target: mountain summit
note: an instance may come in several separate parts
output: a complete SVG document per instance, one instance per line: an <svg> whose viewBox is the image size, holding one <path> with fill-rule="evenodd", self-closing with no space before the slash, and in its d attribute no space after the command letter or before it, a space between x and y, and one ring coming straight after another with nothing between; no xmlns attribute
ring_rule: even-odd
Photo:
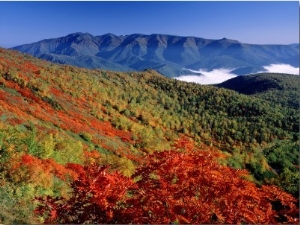
<svg viewBox="0 0 300 225"><path fill-rule="evenodd" d="M120 71L132 71L149 69L153 69L168 77L173 77L184 73L184 68L197 70L202 69L212 70L218 68L234 69L234 72L239 75L261 71L263 66L279 63L285 63L299 68L299 45L267 45L245 44L238 41L225 38L218 40L214 40L195 37L186 37L170 35L156 34L147 35L139 34L124 35L118 36L110 33L99 36L94 36L90 34L78 32L63 37L43 40L35 43L18 46L11 49L27 53L39 58L63 64L68 64L88 68L99 68Z"/></svg>

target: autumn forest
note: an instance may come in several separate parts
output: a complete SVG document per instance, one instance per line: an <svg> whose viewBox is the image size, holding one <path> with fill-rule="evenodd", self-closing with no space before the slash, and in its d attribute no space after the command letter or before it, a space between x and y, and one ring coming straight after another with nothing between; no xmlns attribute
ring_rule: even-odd
<svg viewBox="0 0 300 225"><path fill-rule="evenodd" d="M219 224L299 224L299 77L294 75L265 73L252 75L248 78L218 85L202 85L185 82L163 76L153 70L138 72L116 72L97 69L91 70L44 61L16 51L0 49L0 224L81 223L127 223L144 224L148 223ZM250 90L235 88L243 83L247 87L257 87Z"/></svg>

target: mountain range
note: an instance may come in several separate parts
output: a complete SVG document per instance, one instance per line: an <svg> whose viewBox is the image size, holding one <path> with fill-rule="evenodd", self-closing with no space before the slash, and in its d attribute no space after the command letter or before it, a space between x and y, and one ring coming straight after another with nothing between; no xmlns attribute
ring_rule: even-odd
<svg viewBox="0 0 300 225"><path fill-rule="evenodd" d="M11 48L26 53L27 53L39 58L62 64L67 64L92 69L98 68L117 71L141 71L147 69L153 69L169 78L192 73L185 69L197 70L201 69L212 70L218 68L223 68L232 69L232 73L241 75L263 71L263 66L274 64L289 64L295 67L299 67L299 44L281 45L269 45L247 44L225 38L218 40L207 39L195 37L187 37L159 34L144 35L140 34L123 35L119 36L110 33L98 36L94 36L88 33L82 33L78 32L62 37L43 40L35 43L22 45Z"/></svg>

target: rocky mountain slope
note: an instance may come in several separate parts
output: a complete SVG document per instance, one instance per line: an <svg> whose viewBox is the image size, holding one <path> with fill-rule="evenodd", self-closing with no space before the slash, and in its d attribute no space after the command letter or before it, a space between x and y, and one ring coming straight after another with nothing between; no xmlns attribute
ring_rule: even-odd
<svg viewBox="0 0 300 225"><path fill-rule="evenodd" d="M234 73L239 75L253 73L263 70L263 66L281 63L289 64L295 67L299 67L299 45L263 45L247 44L234 40L224 38L219 40L214 40L195 37L186 37L158 34L147 35L139 34L134 34L121 36L117 36L113 34L106 34L98 36L93 36L87 33L75 33L63 37L44 40L35 43L18 46L13 48L22 52L28 53L36 57L57 63L74 65L86 68L98 68L119 71L141 71L147 69L153 69L168 77L173 77L186 73L185 68L198 70L199 68L210 70L217 68L225 68L232 69Z"/></svg>

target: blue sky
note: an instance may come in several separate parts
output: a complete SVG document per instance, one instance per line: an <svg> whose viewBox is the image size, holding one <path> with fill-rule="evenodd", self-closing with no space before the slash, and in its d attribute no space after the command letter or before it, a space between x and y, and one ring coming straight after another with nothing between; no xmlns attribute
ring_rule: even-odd
<svg viewBox="0 0 300 225"><path fill-rule="evenodd" d="M299 42L299 1L271 1L263 2L257 1L247 2L243 1L239 2L234 1L226 2L183 1L177 2L168 1L164 2L157 1L139 2L135 1L129 2L94 2L61 2L57 1L51 2L18 2L0 1L0 47L11 47L22 44L35 42L43 39L61 37L76 32L87 32L93 35L101 35L107 33L112 33L118 35L125 35L135 33L149 34L158 33L185 36L193 36L212 39L220 39L224 37L241 41L245 43L264 44L287 44Z"/></svg>

